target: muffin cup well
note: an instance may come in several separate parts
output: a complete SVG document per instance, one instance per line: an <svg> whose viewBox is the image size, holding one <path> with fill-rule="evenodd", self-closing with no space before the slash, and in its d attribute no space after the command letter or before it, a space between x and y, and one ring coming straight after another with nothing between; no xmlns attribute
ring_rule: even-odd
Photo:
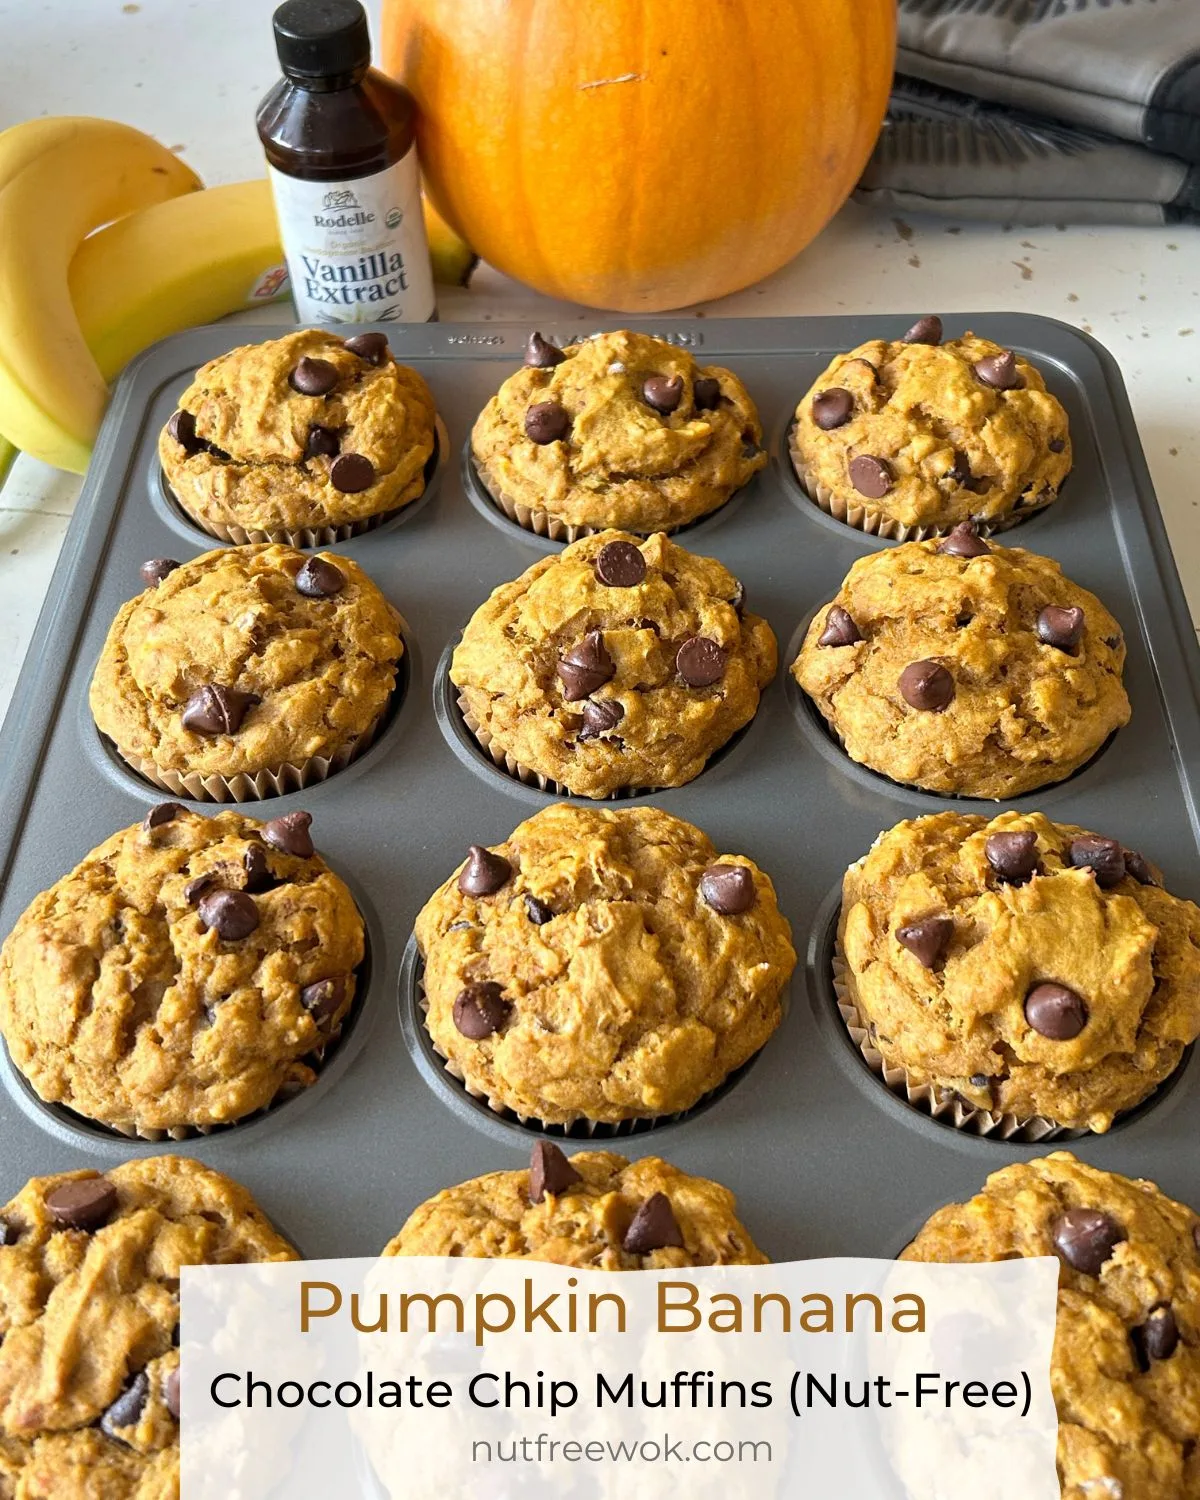
<svg viewBox="0 0 1200 1500"><path fill-rule="evenodd" d="M1066 1127L1042 1116L1021 1117L1014 1114L977 1109L953 1091L915 1078L902 1067L888 1065L872 1040L869 1024L862 1015L850 993L847 977L847 965L840 941L835 940L832 962L832 981L839 1014L856 1049L869 1069L889 1090L917 1111L967 1133L1002 1141L1041 1143L1081 1138L1093 1132Z"/></svg>
<svg viewBox="0 0 1200 1500"><path fill-rule="evenodd" d="M948 534L955 523L939 526L908 525L889 516L883 511L864 500L849 501L819 482L803 460L795 444L794 427L789 437L789 451L794 471L807 497L832 518L863 533L898 542L917 541ZM1040 514L1057 499L1057 494L1037 505L1022 506L1021 512L994 520L975 523L979 534L986 537L1011 529Z"/></svg>

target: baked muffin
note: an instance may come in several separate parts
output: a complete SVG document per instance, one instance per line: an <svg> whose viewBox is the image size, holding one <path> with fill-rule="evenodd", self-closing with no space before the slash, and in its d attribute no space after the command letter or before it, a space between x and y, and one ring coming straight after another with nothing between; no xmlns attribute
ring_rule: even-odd
<svg viewBox="0 0 1200 1500"><path fill-rule="evenodd" d="M471 618L454 653L450 673L468 724L494 759L518 777L593 798L610 797L623 789L679 786L698 775L710 757L755 715L761 692L777 670L777 643L767 621L745 611L745 589L719 562L690 554L660 534L641 541L631 534L608 531L581 540L538 562L513 582L498 587Z"/></svg>
<svg viewBox="0 0 1200 1500"><path fill-rule="evenodd" d="M768 1263L736 1216L735 1196L717 1183L688 1175L654 1156L634 1162L608 1152L580 1152L569 1159L550 1141L535 1144L530 1170L495 1172L444 1190L417 1208L383 1252L384 1256L442 1256L533 1260L610 1271L683 1268L695 1266Z"/></svg>
<svg viewBox="0 0 1200 1500"><path fill-rule="evenodd" d="M30 1500L164 1500L179 1494L179 1271L185 1265L291 1261L298 1258L243 1187L192 1159L164 1155L130 1161L101 1174L79 1170L32 1179L0 1212L0 1494Z"/></svg>
<svg viewBox="0 0 1200 1500"><path fill-rule="evenodd" d="M361 568L348 557L323 554L309 557L281 544L214 550L181 565L157 558L143 566L143 579L161 578L122 607L111 627L90 686L90 707L97 726L135 770L168 790L200 799L237 800L274 795L322 779L366 749L373 740L395 687L403 645L399 635L400 618Z"/></svg>
<svg viewBox="0 0 1200 1500"><path fill-rule="evenodd" d="M969 519L990 530L1022 521L1053 502L1072 465L1067 413L1046 388L1041 372L1021 356L973 333L943 343L940 319L927 316L898 341L876 339L834 359L797 407L791 438L793 463L806 490L829 514L867 532L902 539L944 532Z"/></svg>
<svg viewBox="0 0 1200 1500"><path fill-rule="evenodd" d="M721 856L701 830L656 808L597 809L563 804L549 808L523 823L495 850L474 846L459 871L434 894L416 919L416 937L425 962L426 1023L435 1045L470 1091L524 1118L565 1125L581 1119L611 1124L628 1119L670 1115L689 1109L762 1048L781 1021L780 995L796 963L788 924L779 912L771 881L745 856Z"/></svg>
<svg viewBox="0 0 1200 1500"><path fill-rule="evenodd" d="M985 1262L1021 1257L1056 1256L1061 1264L1051 1382L1059 1417L1057 1464L1063 1500L1199 1500L1200 1480L1200 1220L1192 1210L1166 1197L1153 1183L1104 1172L1060 1151L1042 1159L1019 1162L990 1175L982 1191L965 1204L952 1204L935 1213L903 1254L904 1261Z"/></svg>
<svg viewBox="0 0 1200 1500"><path fill-rule="evenodd" d="M344 339L329 329L300 330L268 342L239 347L201 367L159 437L159 458L173 494L186 513L209 533L231 542L279 540L311 545L337 540L366 529L424 493L427 466L435 450L435 413L431 392L418 372L394 361L384 334L368 332Z"/></svg>
<svg viewBox="0 0 1200 1500"><path fill-rule="evenodd" d="M150 809L144 821L114 835L28 906L0 950L0 1027L14 1063L41 1098L128 1134L157 1138L232 1123L312 1084L319 1055L336 1035L355 998L355 970L364 957L363 923L348 889L313 851L308 813L294 812L263 824L229 811L207 818L168 802Z"/></svg>
<svg viewBox="0 0 1200 1500"><path fill-rule="evenodd" d="M964 524L945 539L910 543L862 558L853 565L834 601L818 610L791 671L854 760L894 780L944 794L996 799L1009 798L1064 779L1087 762L1131 716L1122 680L1125 648L1120 625L1094 595L1067 579L1056 562L1022 549L989 545Z"/></svg>
<svg viewBox="0 0 1200 1500"><path fill-rule="evenodd" d="M952 1093L977 1110L1048 1120L1061 1127L1106 1131L1116 1116L1142 1102L1176 1069L1185 1048L1200 1035L1200 908L1163 890L1160 875L1142 856L1105 837L1034 814L1004 813L992 819L947 812L897 824L845 873L839 938L846 966L845 990L887 1066L903 1069L909 1081Z"/></svg>
<svg viewBox="0 0 1200 1500"><path fill-rule="evenodd" d="M600 335L560 350L535 333L530 339L523 368L505 382L476 420L470 444L479 475L501 509L529 530L569 540L594 529L619 528L644 535L685 525L719 508L767 462L758 414L741 381L727 369L699 365L688 351L646 334L623 331Z"/></svg>

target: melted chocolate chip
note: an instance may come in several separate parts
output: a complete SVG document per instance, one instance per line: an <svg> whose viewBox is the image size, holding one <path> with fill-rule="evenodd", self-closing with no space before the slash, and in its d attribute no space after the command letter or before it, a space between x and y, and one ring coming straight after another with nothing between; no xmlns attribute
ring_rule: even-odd
<svg viewBox="0 0 1200 1500"><path fill-rule="evenodd" d="M953 701L955 694L955 684L951 673L941 664L928 660L912 662L901 674L898 684L900 693L910 706L917 710L941 712Z"/></svg>
<svg viewBox="0 0 1200 1500"><path fill-rule="evenodd" d="M559 364L565 360L566 356L560 348L542 337L540 333L535 331L530 336L524 353L523 362L527 368L550 368Z"/></svg>
<svg viewBox="0 0 1200 1500"><path fill-rule="evenodd" d="M312 822L312 815L306 811L298 810L268 821L262 828L262 836L269 844L285 853L302 858L309 858L315 853L314 846L309 830Z"/></svg>
<svg viewBox="0 0 1200 1500"><path fill-rule="evenodd" d="M16 1226L4 1219L0 1218L0 1247L6 1247L14 1245L19 1241L20 1233Z"/></svg>
<svg viewBox="0 0 1200 1500"><path fill-rule="evenodd" d="M663 415L669 415L677 409L683 397L684 383L680 376L665 377L660 375L652 375L645 380L642 389L642 397L645 403L653 409Z"/></svg>
<svg viewBox="0 0 1200 1500"><path fill-rule="evenodd" d="M710 377L697 377L693 383L693 399L695 410L700 411L717 409L721 398L721 391L718 379Z"/></svg>
<svg viewBox="0 0 1200 1500"><path fill-rule="evenodd" d="M1178 1323L1173 1310L1169 1305L1162 1305L1151 1312L1145 1323L1131 1330L1131 1340L1139 1367L1144 1372L1148 1371L1152 1362L1170 1359L1179 1347L1180 1337Z"/></svg>
<svg viewBox="0 0 1200 1500"><path fill-rule="evenodd" d="M168 1375L164 1384L164 1399L168 1409L177 1422L180 1417L180 1370L176 1366Z"/></svg>
<svg viewBox="0 0 1200 1500"><path fill-rule="evenodd" d="M1002 831L990 835L985 842L985 855L990 866L1004 882L1011 884L1025 884L1038 870L1037 835L1031 830L1020 831Z"/></svg>
<svg viewBox="0 0 1200 1500"><path fill-rule="evenodd" d="M1012 351L1004 351L995 355L985 357L973 365L974 372L979 381L993 389L1005 391L1021 388L1025 385L1018 369L1016 358Z"/></svg>
<svg viewBox="0 0 1200 1500"><path fill-rule="evenodd" d="M379 332L369 331L345 339L345 348L373 366L378 367L384 363L389 353L389 345L387 336Z"/></svg>
<svg viewBox="0 0 1200 1500"><path fill-rule="evenodd" d="M458 877L457 883L459 891L468 896L481 897L493 894L506 884L512 874L512 867L508 860L480 845L473 845L469 848L467 860Z"/></svg>
<svg viewBox="0 0 1200 1500"><path fill-rule="evenodd" d="M533 1146L529 1176L529 1201L534 1204L542 1203L547 1193L558 1197L576 1183L582 1181L581 1174L574 1169L561 1149L551 1142L540 1140Z"/></svg>
<svg viewBox="0 0 1200 1500"><path fill-rule="evenodd" d="M911 344L940 345L943 335L943 326L941 318L936 315L924 315L903 335L901 342Z"/></svg>
<svg viewBox="0 0 1200 1500"><path fill-rule="evenodd" d="M1092 870L1100 887L1104 889L1110 889L1118 885L1127 872L1124 851L1117 841L1095 835L1085 834L1073 839L1068 850L1068 858L1072 868L1087 868Z"/></svg>
<svg viewBox="0 0 1200 1500"><path fill-rule="evenodd" d="M615 674L615 665L605 646L602 633L598 630L590 632L564 655L555 668L562 685L564 699L568 702L579 701L588 697L600 687L612 679Z"/></svg>
<svg viewBox="0 0 1200 1500"><path fill-rule="evenodd" d="M849 612L840 606L835 605L830 607L826 615L825 627L817 642L819 647L841 647L857 643L862 640L861 633Z"/></svg>
<svg viewBox="0 0 1200 1500"><path fill-rule="evenodd" d="M44 1201L47 1212L62 1227L91 1232L103 1226L109 1219L117 1204L116 1188L104 1177L98 1176L65 1182L50 1191Z"/></svg>
<svg viewBox="0 0 1200 1500"><path fill-rule="evenodd" d="M1077 1037L1086 1027L1088 1016L1086 1005L1077 993L1065 986L1055 983L1041 983L1031 989L1025 999L1024 1013L1029 1026L1041 1036L1053 1041L1069 1041Z"/></svg>
<svg viewBox="0 0 1200 1500"><path fill-rule="evenodd" d="M701 878L700 890L705 903L720 915L733 915L745 912L755 904L756 890L752 872L744 866L718 863L705 868Z"/></svg>
<svg viewBox="0 0 1200 1500"><path fill-rule="evenodd" d="M727 656L725 649L716 641L704 636L694 636L684 641L677 651L675 664L677 672L687 686L697 688L710 686L720 681L725 671Z"/></svg>
<svg viewBox="0 0 1200 1500"><path fill-rule="evenodd" d="M1082 637L1085 621L1084 610L1076 606L1062 608L1048 605L1039 614L1037 620L1037 634L1040 641L1069 654L1074 654Z"/></svg>
<svg viewBox="0 0 1200 1500"><path fill-rule="evenodd" d="M207 736L236 733L242 725L247 709L262 702L260 695L217 684L210 684L196 690L188 699L181 716L182 725L191 731Z"/></svg>
<svg viewBox="0 0 1200 1500"><path fill-rule="evenodd" d="M344 589L346 580L342 571L326 558L314 556L307 559L295 576L294 585L298 592L309 598L324 598L334 596Z"/></svg>
<svg viewBox="0 0 1200 1500"><path fill-rule="evenodd" d="M318 1027L324 1028L344 1006L347 990L346 976L338 975L320 980L303 987L300 992L300 1003L309 1013Z"/></svg>
<svg viewBox="0 0 1200 1500"><path fill-rule="evenodd" d="M684 1246L684 1240L669 1199L664 1193L658 1191L640 1205L626 1232L622 1243L625 1251L631 1254L644 1255L663 1248Z"/></svg>
<svg viewBox="0 0 1200 1500"><path fill-rule="evenodd" d="M524 902L528 919L536 925L541 926L552 920L555 914L551 908L530 894L525 893Z"/></svg>
<svg viewBox="0 0 1200 1500"><path fill-rule="evenodd" d="M164 802L151 807L143 819L142 828L148 832L171 822L185 810L178 802Z"/></svg>
<svg viewBox="0 0 1200 1500"><path fill-rule="evenodd" d="M578 734L578 738L586 741L611 733L622 720L624 716L624 708L618 701L610 700L586 700L582 711L584 723Z"/></svg>
<svg viewBox="0 0 1200 1500"><path fill-rule="evenodd" d="M247 848L243 857L243 867L245 874L243 890L249 893L258 894L274 888L279 883L271 871L263 847L256 843Z"/></svg>
<svg viewBox="0 0 1200 1500"><path fill-rule="evenodd" d="M1085 1208L1071 1208L1058 1217L1052 1225L1052 1239L1057 1252L1070 1267L1084 1274L1096 1276L1111 1256L1116 1246L1127 1238L1125 1233L1113 1218L1103 1211Z"/></svg>
<svg viewBox="0 0 1200 1500"><path fill-rule="evenodd" d="M1064 438L1060 437L1054 437L1049 440L1048 445L1049 451L1056 454L1060 454L1065 450L1066 442Z"/></svg>
<svg viewBox="0 0 1200 1500"><path fill-rule="evenodd" d="M847 423L853 415L854 403L852 394L844 388L833 387L819 393L812 399L811 412L814 424L821 430L827 431L836 429Z"/></svg>
<svg viewBox="0 0 1200 1500"><path fill-rule="evenodd" d="M1124 850L1125 872L1140 884L1151 886L1161 886L1161 882L1147 860L1140 853L1130 850Z"/></svg>
<svg viewBox="0 0 1200 1500"><path fill-rule="evenodd" d="M323 396L332 390L337 383L338 375L336 367L328 361L311 357L303 357L289 375L289 383L295 392L314 397Z"/></svg>
<svg viewBox="0 0 1200 1500"><path fill-rule="evenodd" d="M260 919L256 905L251 896L243 892L222 889L206 893L200 899L197 910L201 922L206 930L214 930L221 939L228 942L238 941L248 936L258 928Z"/></svg>
<svg viewBox="0 0 1200 1500"><path fill-rule="evenodd" d="M187 455L191 456L206 449L207 443L198 437L194 414L184 409L177 409L166 424L166 430L169 436L184 449Z"/></svg>
<svg viewBox="0 0 1200 1500"><path fill-rule="evenodd" d="M860 455L850 460L849 477L855 489L867 499L880 499L887 495L893 485L891 471L887 463L876 457L868 455Z"/></svg>
<svg viewBox="0 0 1200 1500"><path fill-rule="evenodd" d="M149 1380L144 1370L138 1373L102 1415L99 1424L105 1435L113 1439L118 1436L116 1429L135 1427L145 1407L149 1392Z"/></svg>
<svg viewBox="0 0 1200 1500"><path fill-rule="evenodd" d="M925 969L932 971L944 955L954 932L954 923L951 917L942 915L930 917L916 923L906 925L896 929L895 934L897 941L910 952Z"/></svg>
<svg viewBox="0 0 1200 1500"><path fill-rule="evenodd" d="M988 543L979 536L975 526L970 521L960 523L940 542L937 548L938 553L969 559L990 554L992 550Z"/></svg>
<svg viewBox="0 0 1200 1500"><path fill-rule="evenodd" d="M336 457L340 450L340 433L339 429L322 426L314 423L309 426L305 447L305 457Z"/></svg>
<svg viewBox="0 0 1200 1500"><path fill-rule="evenodd" d="M539 445L545 445L564 439L570 427L570 415L558 401L545 401L532 404L526 412L524 420L524 431L531 441Z"/></svg>
<svg viewBox="0 0 1200 1500"><path fill-rule="evenodd" d="M149 587L155 587L180 566L176 560L168 558L155 558L146 560L140 565L139 574L143 582Z"/></svg>
<svg viewBox="0 0 1200 1500"><path fill-rule="evenodd" d="M376 473L373 463L364 455L356 453L343 453L333 461L329 474L330 482L340 493L359 493L365 491L375 483Z"/></svg>
<svg viewBox="0 0 1200 1500"><path fill-rule="evenodd" d="M487 981L469 985L459 992L453 1004L452 1018L456 1029L469 1040L482 1040L500 1030L508 1020L512 1007L503 994L501 986L495 982Z"/></svg>
<svg viewBox="0 0 1200 1500"><path fill-rule="evenodd" d="M615 541L606 544L597 554L594 565L595 576L600 583L608 587L625 588L638 586L646 577L646 561L640 549L631 542Z"/></svg>
<svg viewBox="0 0 1200 1500"><path fill-rule="evenodd" d="M183 889L184 898L191 905L195 905L201 896L215 884L216 876L212 873L204 873L193 878L186 883Z"/></svg>

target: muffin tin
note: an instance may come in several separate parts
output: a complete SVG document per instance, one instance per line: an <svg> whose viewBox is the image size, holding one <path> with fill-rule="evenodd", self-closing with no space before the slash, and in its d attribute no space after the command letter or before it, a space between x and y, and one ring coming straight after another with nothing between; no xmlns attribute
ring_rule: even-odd
<svg viewBox="0 0 1200 1500"><path fill-rule="evenodd" d="M417 910L475 842L495 844L553 795L512 779L455 733L443 667L446 650L485 595L560 545L521 529L464 483L464 450L476 413L517 364L530 329L521 324L386 326L394 354L427 377L448 435L428 496L378 528L330 549L355 557L406 619L409 683L402 703L369 751L327 781L292 795L242 805L253 818L308 808L318 849L351 886L367 921L372 970L356 1021L311 1089L285 1106L202 1139L157 1145L117 1140L38 1102L2 1055L3 1198L33 1175L177 1149L241 1180L309 1256L375 1255L422 1199L471 1175L524 1165L537 1134L482 1107L440 1071L422 1027L411 928ZM680 541L693 551L718 557L745 583L751 608L771 621L784 659L751 724L694 782L651 799L704 829L720 849L746 853L773 877L800 956L783 1025L758 1058L705 1105L676 1122L594 1143L632 1155L655 1154L734 1189L745 1224L772 1259L896 1253L934 1207L972 1194L989 1171L1045 1148L978 1138L922 1115L890 1093L862 1064L836 1011L828 963L841 873L893 822L943 808L998 810L901 787L851 764L815 723L785 674L798 626L833 594L854 559L887 544L828 518L803 494L788 461L787 433L796 404L836 352L905 331L914 314L883 318L621 321L687 346L702 362L728 365L744 380L760 410L772 461L730 505L690 527ZM1051 555L1116 614L1126 632L1132 723L1071 780L1008 803L1114 836L1158 862L1173 893L1200 897L1200 656L1115 361L1091 338L1036 316L947 317L947 337L971 328L1034 359L1070 415L1076 463L1058 501L1006 540ZM167 501L156 457L156 436L197 365L238 344L276 336L278 329L224 326L189 331L148 350L119 382L0 743L0 934L6 934L30 899L163 795L118 763L98 737L86 708L87 682L119 604L141 588L137 566L149 556L191 557L215 545ZM1070 1143L1094 1165L1156 1180L1170 1196L1200 1205L1200 1065L1193 1054L1153 1102L1106 1135ZM583 330L544 325L544 335L565 343Z"/></svg>

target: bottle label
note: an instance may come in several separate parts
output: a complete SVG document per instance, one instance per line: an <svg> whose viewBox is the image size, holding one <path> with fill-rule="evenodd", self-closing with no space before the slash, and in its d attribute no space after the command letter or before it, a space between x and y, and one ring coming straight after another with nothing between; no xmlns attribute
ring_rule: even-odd
<svg viewBox="0 0 1200 1500"><path fill-rule="evenodd" d="M401 161L375 174L351 180L318 183L294 178L268 166L297 315L305 323L423 322L433 318L436 306L422 209L416 151L412 148Z"/></svg>

